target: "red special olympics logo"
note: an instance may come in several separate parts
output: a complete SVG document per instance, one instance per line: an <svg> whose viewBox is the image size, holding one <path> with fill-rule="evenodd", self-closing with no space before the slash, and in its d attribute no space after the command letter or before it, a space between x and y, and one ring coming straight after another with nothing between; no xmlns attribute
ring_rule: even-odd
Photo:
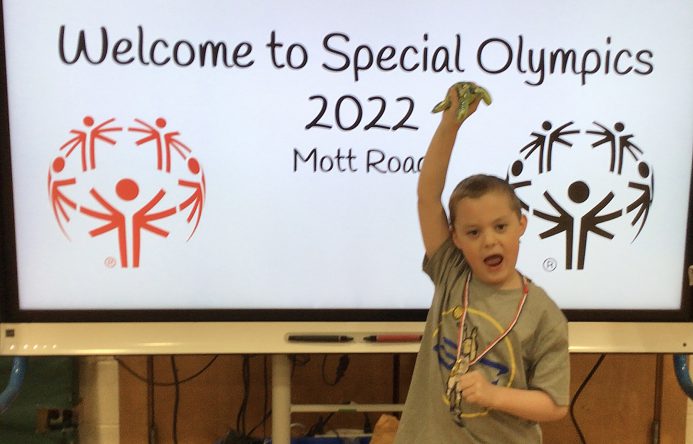
<svg viewBox="0 0 693 444"><path fill-rule="evenodd" d="M153 123L137 118L123 124L114 117L97 123L92 116L85 116L80 127L69 131L68 140L59 146L58 153L51 161L48 173L48 193L53 213L60 229L69 240L86 239L107 251L105 265L139 268L143 249L162 247L156 244L161 238L189 240L197 230L201 219L206 193L205 176L201 165L189 146L181 141L180 132L171 130L166 119L159 117Z"/></svg>

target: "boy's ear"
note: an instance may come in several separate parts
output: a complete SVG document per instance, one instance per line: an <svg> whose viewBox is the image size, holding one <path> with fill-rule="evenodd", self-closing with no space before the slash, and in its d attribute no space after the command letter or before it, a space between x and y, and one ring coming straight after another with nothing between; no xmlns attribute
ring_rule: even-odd
<svg viewBox="0 0 693 444"><path fill-rule="evenodd" d="M521 214L520 219L520 236L521 236L525 233L526 227L527 229L528 220L525 214Z"/></svg>
<svg viewBox="0 0 693 444"><path fill-rule="evenodd" d="M453 225L449 225L449 229L450 235L454 245L460 250L461 250L460 244L459 243L459 239Z"/></svg>

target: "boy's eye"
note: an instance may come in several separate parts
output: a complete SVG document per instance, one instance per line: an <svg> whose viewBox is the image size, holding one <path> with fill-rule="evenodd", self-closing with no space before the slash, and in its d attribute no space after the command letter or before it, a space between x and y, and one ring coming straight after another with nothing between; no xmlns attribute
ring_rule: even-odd
<svg viewBox="0 0 693 444"><path fill-rule="evenodd" d="M478 235L478 230L468 230L467 233L468 236L472 236L473 237Z"/></svg>
<svg viewBox="0 0 693 444"><path fill-rule="evenodd" d="M506 227L507 229L507 224L497 224L496 227L497 231L505 231Z"/></svg>

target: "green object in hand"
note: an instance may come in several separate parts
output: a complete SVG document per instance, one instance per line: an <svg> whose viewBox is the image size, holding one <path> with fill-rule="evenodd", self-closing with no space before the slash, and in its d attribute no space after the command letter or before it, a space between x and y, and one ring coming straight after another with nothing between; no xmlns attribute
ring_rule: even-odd
<svg viewBox="0 0 693 444"><path fill-rule="evenodd" d="M485 89L471 82L457 82L453 86L457 92L458 98L457 120L461 122L465 120L468 116L469 107L479 96L488 106L492 101L490 95ZM451 102L448 96L446 95L445 99L439 103L433 108L432 112L435 113L441 112L447 109L451 106Z"/></svg>

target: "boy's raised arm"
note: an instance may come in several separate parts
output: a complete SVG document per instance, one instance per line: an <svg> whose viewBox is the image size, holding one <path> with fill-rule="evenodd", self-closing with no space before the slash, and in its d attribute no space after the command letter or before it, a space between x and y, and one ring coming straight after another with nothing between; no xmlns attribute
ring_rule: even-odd
<svg viewBox="0 0 693 444"><path fill-rule="evenodd" d="M418 210L420 226L426 254L428 258L437 250L450 235L450 229L444 207L441 199L444 187L450 159L457 134L462 122L456 118L456 111L458 107L458 98L455 88L451 87L447 93L452 105L443 112L441 121L433 136L429 146L420 172L417 191L418 197ZM476 98L469 106L468 116L475 112L481 98Z"/></svg>

